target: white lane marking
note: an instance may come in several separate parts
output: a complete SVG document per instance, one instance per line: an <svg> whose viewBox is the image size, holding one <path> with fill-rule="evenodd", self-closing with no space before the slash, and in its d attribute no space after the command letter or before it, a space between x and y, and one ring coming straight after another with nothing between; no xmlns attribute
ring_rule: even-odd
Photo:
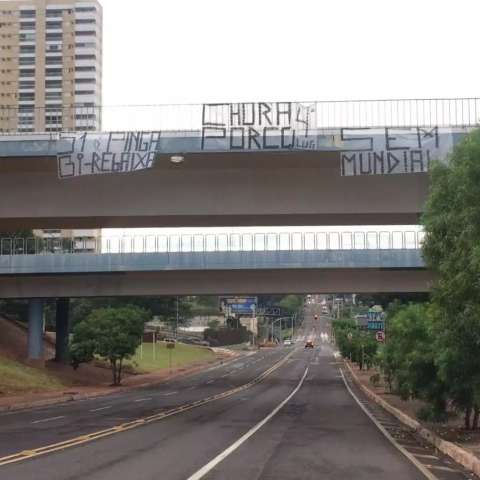
<svg viewBox="0 0 480 480"><path fill-rule="evenodd" d="M409 452L403 447L398 443L395 440L381 424L380 424L359 399L352 390L348 384L346 380L342 370L340 370L341 375L346 388L349 393L359 406L362 410L381 432L390 442L397 449L414 464L415 467L429 480L438 480L438 478L434 475L422 464L416 459L414 455Z"/></svg>
<svg viewBox="0 0 480 480"><path fill-rule="evenodd" d="M308 367L307 367L301 379L295 389L266 417L231 445L225 450L212 460L188 478L187 480L200 480L221 462L242 445L247 440L253 435L278 413L301 388L308 373Z"/></svg>
<svg viewBox="0 0 480 480"><path fill-rule="evenodd" d="M32 422L32 424L36 424L41 423L52 421L60 419L65 418L65 416L56 416L58 417L54 417L43 419L37 420Z"/></svg>
<svg viewBox="0 0 480 480"><path fill-rule="evenodd" d="M197 387L193 385L193 386L188 387L186 390L192 390L196 388Z"/></svg>
<svg viewBox="0 0 480 480"><path fill-rule="evenodd" d="M173 392L166 393L162 396L169 396L174 395L178 393L178 391L175 391Z"/></svg>
<svg viewBox="0 0 480 480"><path fill-rule="evenodd" d="M92 412L96 412L112 408L112 405L108 406L106 406L90 410L88 411Z"/></svg>
<svg viewBox="0 0 480 480"><path fill-rule="evenodd" d="M212 379L208 381L207 380L206 384L210 384L214 382L215 380L216 379Z"/></svg>
<svg viewBox="0 0 480 480"><path fill-rule="evenodd" d="M133 401L137 402L142 402L152 400L152 397L144 397L146 398L140 398Z"/></svg>

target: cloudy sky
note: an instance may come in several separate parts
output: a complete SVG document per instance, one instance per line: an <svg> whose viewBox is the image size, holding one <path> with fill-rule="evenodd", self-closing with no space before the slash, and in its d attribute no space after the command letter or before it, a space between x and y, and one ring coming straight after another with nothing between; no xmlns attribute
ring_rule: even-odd
<svg viewBox="0 0 480 480"><path fill-rule="evenodd" d="M454 97L479 96L480 74L478 23L480 16L480 2L476 0L299 0L292 1L278 0L137 0L133 1L101 0L104 7L104 104L201 103L220 101L260 101Z"/></svg>

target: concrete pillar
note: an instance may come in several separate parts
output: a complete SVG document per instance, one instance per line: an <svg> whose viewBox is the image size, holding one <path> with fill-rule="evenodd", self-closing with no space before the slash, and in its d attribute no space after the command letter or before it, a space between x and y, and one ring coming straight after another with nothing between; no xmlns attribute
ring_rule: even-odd
<svg viewBox="0 0 480 480"><path fill-rule="evenodd" d="M41 299L31 299L29 302L28 325L28 359L36 361L39 360L43 360L43 323L44 301Z"/></svg>
<svg viewBox="0 0 480 480"><path fill-rule="evenodd" d="M67 363L68 361L69 326L69 298L58 298L56 301L56 333L55 356L55 361L61 363Z"/></svg>

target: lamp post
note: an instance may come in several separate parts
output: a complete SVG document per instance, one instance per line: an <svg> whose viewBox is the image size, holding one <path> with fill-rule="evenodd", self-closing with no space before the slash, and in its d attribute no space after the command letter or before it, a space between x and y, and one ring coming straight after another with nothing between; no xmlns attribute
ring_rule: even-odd
<svg viewBox="0 0 480 480"><path fill-rule="evenodd" d="M179 314L179 299L177 294L176 299L176 322L175 335L175 339L179 338L178 337L178 332Z"/></svg>
<svg viewBox="0 0 480 480"><path fill-rule="evenodd" d="M273 320L272 323L272 340L273 342L274 334L274 324L278 322L278 321L282 322L282 321L284 317L281 317L276 320ZM282 328L282 324L281 322L280 325L280 329L282 332L281 326ZM283 337L282 340L283 342Z"/></svg>

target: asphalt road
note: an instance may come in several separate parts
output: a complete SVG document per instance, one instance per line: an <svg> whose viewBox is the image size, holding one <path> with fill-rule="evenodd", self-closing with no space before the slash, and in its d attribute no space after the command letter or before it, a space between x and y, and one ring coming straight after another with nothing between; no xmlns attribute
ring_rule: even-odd
<svg viewBox="0 0 480 480"><path fill-rule="evenodd" d="M284 363L259 382L231 395L148 424L76 446L2 466L0 461L0 480L66 480L197 479L341 479L372 480L379 479L400 480L425 478L416 467L389 442L360 408L346 389L330 343L321 341L319 334L323 327L308 321L306 336L315 336L316 348L306 350L299 340L296 347L265 350L195 376L174 381L161 387L42 409L0 415L0 457L52 444L114 426L212 396L247 383L284 358Z"/></svg>

